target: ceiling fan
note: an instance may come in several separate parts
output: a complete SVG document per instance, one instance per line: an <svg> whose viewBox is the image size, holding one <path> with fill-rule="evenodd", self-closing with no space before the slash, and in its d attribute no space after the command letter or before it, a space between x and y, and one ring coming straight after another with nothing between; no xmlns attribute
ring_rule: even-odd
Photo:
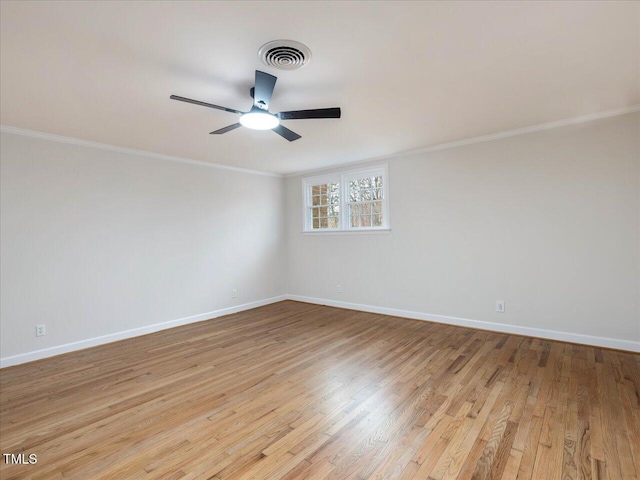
<svg viewBox="0 0 640 480"><path fill-rule="evenodd" d="M241 115L239 122L209 133L212 134L223 134L243 126L254 130L271 130L291 142L302 137L280 124L281 120L330 118L340 118L341 114L340 107L290 111L285 111L274 114L268 111L269 105L277 78L267 73L256 70L255 75L255 86L250 89L250 94L254 100L253 106L248 112L244 112L171 94L170 99L176 100L221 110Z"/></svg>

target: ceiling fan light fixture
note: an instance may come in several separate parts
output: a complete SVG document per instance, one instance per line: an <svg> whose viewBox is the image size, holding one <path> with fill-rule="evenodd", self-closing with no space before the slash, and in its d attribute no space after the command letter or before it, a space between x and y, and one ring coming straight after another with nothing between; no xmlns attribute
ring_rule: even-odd
<svg viewBox="0 0 640 480"><path fill-rule="evenodd" d="M341 111L340 107L288 111L284 111L274 114L269 112L269 106L276 82L277 77L261 71L255 70L255 85L250 91L250 95L254 100L253 105L247 113L225 107L171 94L170 99L190 103L241 115L239 122L227 126L211 132L210 135L218 135L230 132L242 126L257 130L271 130L290 142L300 139L300 135L280 124L280 120L315 119L341 118Z"/></svg>
<svg viewBox="0 0 640 480"><path fill-rule="evenodd" d="M272 114L260 112L249 112L241 116L239 122L245 127L256 130L269 130L277 127L280 123L279 119Z"/></svg>

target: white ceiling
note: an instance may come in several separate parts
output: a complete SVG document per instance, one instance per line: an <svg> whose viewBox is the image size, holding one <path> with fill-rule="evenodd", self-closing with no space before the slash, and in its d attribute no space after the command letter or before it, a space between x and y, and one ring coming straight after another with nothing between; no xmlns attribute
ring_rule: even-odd
<svg viewBox="0 0 640 480"><path fill-rule="evenodd" d="M275 173L289 173L363 160L428 146L628 106L640 103L640 2L363 2L88 2L1 1L0 71L1 124L140 150ZM171 93L242 110L249 109L255 68L279 76L270 111L340 106L344 115L338 120L296 120L283 123L304 137L292 144L273 133L239 129L218 137L207 133L237 121L237 115L169 100ZM312 63L299 71L281 71L260 64L256 50L265 42L280 38L293 39L308 45L313 53Z"/></svg>

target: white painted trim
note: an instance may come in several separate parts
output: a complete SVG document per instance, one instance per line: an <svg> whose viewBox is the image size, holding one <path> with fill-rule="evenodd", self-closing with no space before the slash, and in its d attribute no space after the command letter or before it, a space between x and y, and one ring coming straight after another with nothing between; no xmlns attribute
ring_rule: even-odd
<svg viewBox="0 0 640 480"><path fill-rule="evenodd" d="M148 334L163 330L219 317L282 301L287 299L287 295L283 295L225 308L187 317L137 328L82 340L65 344L6 357L0 359L0 368L3 368L88 348L125 339Z"/></svg>
<svg viewBox="0 0 640 480"><path fill-rule="evenodd" d="M289 300L347 309L407 318L478 329L526 336L615 349L640 353L640 342L551 330L527 327L455 317L382 307L331 300L297 295L286 295Z"/></svg>
<svg viewBox="0 0 640 480"><path fill-rule="evenodd" d="M0 125L0 132L24 136L74 145L127 154L148 157L161 160L193 165L198 166L225 170L254 175L282 178L284 177L279 174L248 169L179 157L171 156L152 152L121 147L57 135L23 129L15 127Z"/></svg>
<svg viewBox="0 0 640 480"><path fill-rule="evenodd" d="M288 173L283 175L271 172L266 172L224 165L180 157L176 157L147 151L132 149L79 139L3 125L0 125L0 132L8 133L76 145L135 155L211 168L221 169L255 175L283 178L295 177L331 171L339 168L356 166L396 158L415 155L452 148L530 133L566 126L617 116L640 111L640 104L594 113L551 122L464 139L376 157L338 164L331 166Z"/></svg>
<svg viewBox="0 0 640 480"><path fill-rule="evenodd" d="M390 308L345 302L304 296L287 294L178 319L96 337L7 357L0 358L0 368L8 367L126 339L148 334L167 329L211 319L286 300L290 300L347 309L452 325L504 333L514 334L628 351L640 353L640 342L527 327L433 314Z"/></svg>
<svg viewBox="0 0 640 480"><path fill-rule="evenodd" d="M284 175L285 178L296 177L313 174L329 173L336 169L392 159L397 158L422 154L437 151L455 148L468 145L511 137L531 133L598 120L640 111L640 103L636 105L590 114L565 119L516 129L508 130L491 134L463 139L459 140L381 156L368 159L364 159L331 166L289 173Z"/></svg>
<svg viewBox="0 0 640 480"><path fill-rule="evenodd" d="M302 235L314 236L337 235L368 235L391 234L391 228L363 228L361 229L337 230L302 231Z"/></svg>

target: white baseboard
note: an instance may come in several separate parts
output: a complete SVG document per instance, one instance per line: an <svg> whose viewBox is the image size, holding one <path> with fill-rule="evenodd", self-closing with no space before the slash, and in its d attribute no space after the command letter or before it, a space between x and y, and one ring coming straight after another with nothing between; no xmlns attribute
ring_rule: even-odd
<svg viewBox="0 0 640 480"><path fill-rule="evenodd" d="M455 317L418 312L338 301L295 295L287 295L287 299L303 302L341 308L408 318L445 324L526 336L608 348L640 353L640 342L604 337L527 327Z"/></svg>
<svg viewBox="0 0 640 480"><path fill-rule="evenodd" d="M543 329L534 328L419 312L353 303L296 295L283 295L191 316L110 334L11 356L0 358L0 368L12 366L121 340L235 313L286 300L290 300L374 313L479 329L561 341L622 350L640 353L640 342Z"/></svg>
<svg viewBox="0 0 640 480"><path fill-rule="evenodd" d="M179 326L197 322L235 313L278 302L288 299L286 295L274 297L191 316L146 326L87 339L47 348L11 356L0 358L0 368L16 365L62 354L87 348L147 334Z"/></svg>

